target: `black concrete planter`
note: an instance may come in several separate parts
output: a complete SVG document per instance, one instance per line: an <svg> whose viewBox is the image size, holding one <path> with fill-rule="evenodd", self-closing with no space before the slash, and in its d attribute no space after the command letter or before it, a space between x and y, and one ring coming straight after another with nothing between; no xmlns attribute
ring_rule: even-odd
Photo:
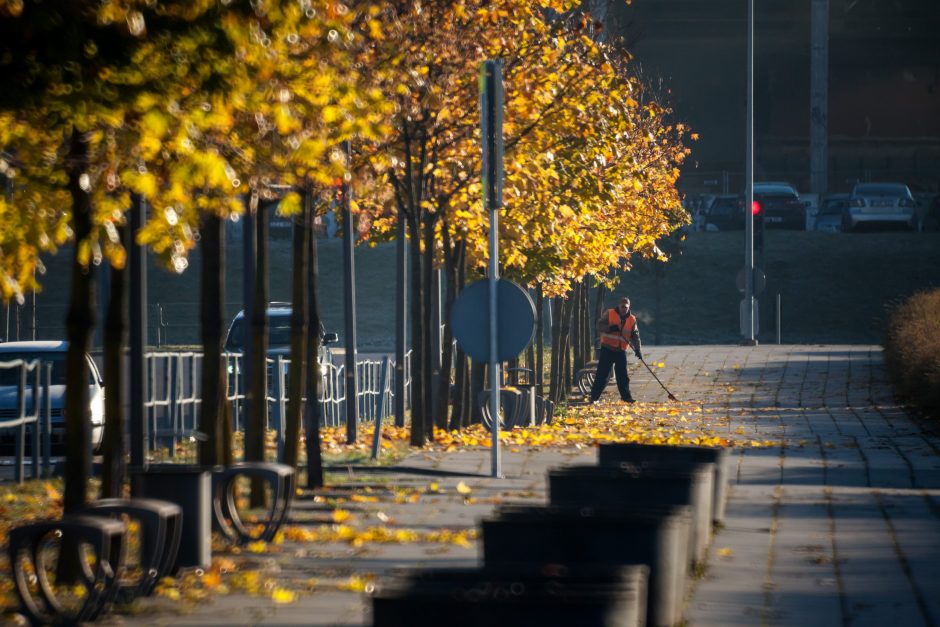
<svg viewBox="0 0 940 627"><path fill-rule="evenodd" d="M136 496L162 500L178 504L182 511L181 532L178 554L171 571L184 567L208 568L211 564L212 486L211 476L215 468L185 464L152 464L145 470L132 471L132 493Z"/></svg>
<svg viewBox="0 0 940 627"><path fill-rule="evenodd" d="M596 567L539 567L430 570L410 573L381 583L372 598L373 627L496 627L504 625L515 627L546 627L552 625L576 625L580 627L642 627L645 623L648 568L635 565L614 568Z"/></svg>
<svg viewBox="0 0 940 627"><path fill-rule="evenodd" d="M658 462L605 467L593 466L577 466L552 470L548 474L550 501L552 505L571 506L642 508L648 506L689 505L692 509L692 523L689 530L689 557L692 562L704 563L710 538L713 470L713 465L704 463L664 464Z"/></svg>
<svg viewBox="0 0 940 627"><path fill-rule="evenodd" d="M625 462L635 463L650 462L680 462L687 461L713 463L714 469L712 517L715 524L723 524L727 497L727 488L730 472L730 456L729 449L721 447L687 446L667 446L631 443L609 443L598 446L598 458L600 466L615 465Z"/></svg>
<svg viewBox="0 0 940 627"><path fill-rule="evenodd" d="M590 565L600 566L645 565L650 568L647 603L647 624L655 627L674 625L680 621L688 563L688 529L691 509L687 506L653 507L642 510L542 507L508 507L499 509L496 517L482 522L484 561L487 567L524 566L530 567L558 563L570 567Z"/></svg>

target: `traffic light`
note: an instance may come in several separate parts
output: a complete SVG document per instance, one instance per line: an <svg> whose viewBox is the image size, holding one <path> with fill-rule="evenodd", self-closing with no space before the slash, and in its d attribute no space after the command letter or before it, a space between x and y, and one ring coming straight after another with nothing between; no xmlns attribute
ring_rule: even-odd
<svg viewBox="0 0 940 627"><path fill-rule="evenodd" d="M756 199L752 203L752 208L754 236L754 246L755 250L761 253L763 252L764 234L765 229L764 224L764 218L760 203Z"/></svg>

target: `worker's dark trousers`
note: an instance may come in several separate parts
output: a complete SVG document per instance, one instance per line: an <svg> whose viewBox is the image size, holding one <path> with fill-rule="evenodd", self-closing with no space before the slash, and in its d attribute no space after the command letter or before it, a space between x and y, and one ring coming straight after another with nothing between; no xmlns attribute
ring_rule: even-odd
<svg viewBox="0 0 940 627"><path fill-rule="evenodd" d="M591 392L591 401L596 401L601 395L607 383L611 368L613 367L621 399L625 401L633 401L630 393L625 351L614 350L602 345L600 349L598 363L594 381Z"/></svg>

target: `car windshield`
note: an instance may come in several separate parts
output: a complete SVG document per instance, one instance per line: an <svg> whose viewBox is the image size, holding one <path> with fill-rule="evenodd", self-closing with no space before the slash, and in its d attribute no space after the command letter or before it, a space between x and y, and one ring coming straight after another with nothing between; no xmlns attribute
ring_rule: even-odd
<svg viewBox="0 0 940 627"><path fill-rule="evenodd" d="M1 352L0 357L0 362L10 362L16 360L22 360L28 363L34 360L39 360L43 362L52 364L51 385L64 385L66 381L65 371L66 367L66 354L57 352ZM20 368L0 368L0 386L15 386L19 384Z"/></svg>
<svg viewBox="0 0 940 627"><path fill-rule="evenodd" d="M887 197L911 198L911 194L905 185L893 184L860 184L855 186L852 194L858 196Z"/></svg>
<svg viewBox="0 0 940 627"><path fill-rule="evenodd" d="M738 203L737 198L717 198L708 211L713 215L730 215L734 210Z"/></svg>
<svg viewBox="0 0 940 627"><path fill-rule="evenodd" d="M794 188L788 185L782 184L754 184L754 191L755 195L760 195L766 197L798 198L798 194Z"/></svg>
<svg viewBox="0 0 940 627"><path fill-rule="evenodd" d="M285 347L290 345L290 314L279 314L269 314L269 338L268 342L269 348ZM243 352L246 339L246 321L242 316L233 321L225 346L225 350L231 352Z"/></svg>

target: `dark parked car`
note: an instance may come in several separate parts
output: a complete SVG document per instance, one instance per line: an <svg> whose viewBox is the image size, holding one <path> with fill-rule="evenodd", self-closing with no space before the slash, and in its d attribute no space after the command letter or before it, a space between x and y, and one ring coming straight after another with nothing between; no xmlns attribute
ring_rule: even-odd
<svg viewBox="0 0 940 627"><path fill-rule="evenodd" d="M848 201L848 208L843 214L843 230L848 231L862 225L897 226L913 229L917 227L916 204L908 186L898 183L857 183L854 188Z"/></svg>
<svg viewBox="0 0 940 627"><path fill-rule="evenodd" d="M268 346L268 352L269 356L283 355L288 356L290 352L290 337L292 309L290 304L284 303L272 303L267 310L269 339ZM225 352L243 353L247 337L250 332L249 325L245 318L244 311L240 311L235 317L230 325L224 347ZM321 362L325 354L325 346L336 342L338 338L336 333L325 333L321 323L320 334L320 354Z"/></svg>
<svg viewBox="0 0 940 627"><path fill-rule="evenodd" d="M821 201L815 224L815 230L823 232L841 232L843 213L847 210L849 194L834 194L824 197Z"/></svg>
<svg viewBox="0 0 940 627"><path fill-rule="evenodd" d="M740 195L720 195L715 198L706 213L706 225L712 225L719 231L743 229L745 225L744 218L744 202Z"/></svg>
<svg viewBox="0 0 940 627"><path fill-rule="evenodd" d="M765 228L806 230L806 208L797 191L792 185L782 182L760 182L754 184L754 200L759 204L759 212L762 217Z"/></svg>

